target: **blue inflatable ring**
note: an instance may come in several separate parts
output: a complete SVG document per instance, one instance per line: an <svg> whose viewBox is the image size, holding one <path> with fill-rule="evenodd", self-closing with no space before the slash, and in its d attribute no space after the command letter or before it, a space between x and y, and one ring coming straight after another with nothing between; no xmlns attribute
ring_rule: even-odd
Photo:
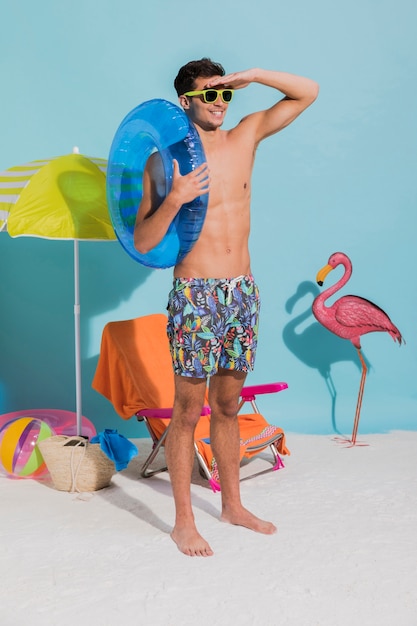
<svg viewBox="0 0 417 626"><path fill-rule="evenodd" d="M167 268L175 265L191 250L201 231L207 210L208 194L204 194L191 202L183 205L160 243L146 254L139 253L134 247L133 234L138 206L142 198L142 185L144 168L150 155L157 151L161 157L165 175L165 197L172 187L173 167L172 162L175 158L179 164L181 174L185 175L206 161L203 148L198 133L182 109L170 102L160 99L154 99L145 102L135 108L124 118L117 131L113 140L108 161L107 178L107 200L114 229L121 244L133 259L149 267L158 268Z"/></svg>

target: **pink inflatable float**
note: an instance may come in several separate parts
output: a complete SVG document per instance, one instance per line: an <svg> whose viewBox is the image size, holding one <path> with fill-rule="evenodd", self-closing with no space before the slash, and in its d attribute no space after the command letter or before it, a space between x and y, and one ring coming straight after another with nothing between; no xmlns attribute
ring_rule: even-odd
<svg viewBox="0 0 417 626"><path fill-rule="evenodd" d="M0 415L0 433L6 425L15 420L25 417L34 417L47 423L56 435L77 435L76 413L74 412L57 409L28 409ZM82 428L81 435L91 438L97 434L94 424L87 418L82 416Z"/></svg>

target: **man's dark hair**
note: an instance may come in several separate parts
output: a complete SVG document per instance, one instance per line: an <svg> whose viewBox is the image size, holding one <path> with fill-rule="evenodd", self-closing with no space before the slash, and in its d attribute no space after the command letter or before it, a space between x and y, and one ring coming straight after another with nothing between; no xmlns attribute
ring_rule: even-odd
<svg viewBox="0 0 417 626"><path fill-rule="evenodd" d="M180 69L176 78L175 77L174 86L178 96L194 89L194 80L199 77L225 76L225 71L222 65L214 62L210 59L205 57L200 60L191 61L182 67Z"/></svg>

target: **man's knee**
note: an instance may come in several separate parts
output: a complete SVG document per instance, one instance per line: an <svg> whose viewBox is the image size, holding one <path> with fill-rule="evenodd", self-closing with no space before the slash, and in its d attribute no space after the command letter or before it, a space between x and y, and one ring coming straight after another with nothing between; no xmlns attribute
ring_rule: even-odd
<svg viewBox="0 0 417 626"><path fill-rule="evenodd" d="M179 402L175 402L172 415L172 421L185 427L194 428L197 424L201 416L202 411L202 407L199 403L194 406L188 403L182 404Z"/></svg>
<svg viewBox="0 0 417 626"><path fill-rule="evenodd" d="M220 412L229 417L235 416L238 409L242 387L247 374L241 372L225 370L219 370L219 374L211 379L209 387L209 404L213 412Z"/></svg>
<svg viewBox="0 0 417 626"><path fill-rule="evenodd" d="M198 379L176 376L175 379L175 393L173 417L176 421L180 421L191 426L195 426L200 418L204 402L206 387L206 379Z"/></svg>
<svg viewBox="0 0 417 626"><path fill-rule="evenodd" d="M238 410L239 396L236 392L229 392L217 393L217 391L212 393L211 394L209 389L209 403L212 414L221 416L225 418L235 418Z"/></svg>

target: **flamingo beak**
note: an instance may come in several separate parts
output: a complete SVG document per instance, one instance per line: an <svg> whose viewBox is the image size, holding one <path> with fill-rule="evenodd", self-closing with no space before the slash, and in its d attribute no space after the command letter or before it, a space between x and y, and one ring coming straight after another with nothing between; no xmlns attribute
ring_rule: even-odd
<svg viewBox="0 0 417 626"><path fill-rule="evenodd" d="M316 277L316 281L319 286L322 286L326 277L334 268L330 265L329 264L320 269Z"/></svg>

